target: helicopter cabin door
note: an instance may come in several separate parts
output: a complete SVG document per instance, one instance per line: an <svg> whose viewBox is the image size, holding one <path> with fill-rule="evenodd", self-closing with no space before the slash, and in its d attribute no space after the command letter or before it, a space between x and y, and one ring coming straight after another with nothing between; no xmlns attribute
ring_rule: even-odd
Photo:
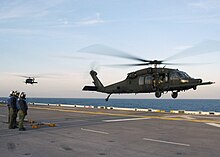
<svg viewBox="0 0 220 157"><path fill-rule="evenodd" d="M145 81L146 91L150 91L149 92L153 90L153 79L152 75L148 75L145 77Z"/></svg>
<svg viewBox="0 0 220 157"><path fill-rule="evenodd" d="M173 85L179 84L179 81L180 79L178 74L177 71L174 71L170 73L170 83Z"/></svg>
<svg viewBox="0 0 220 157"><path fill-rule="evenodd" d="M140 92L149 92L153 90L153 79L151 75L146 75L148 76L140 76L139 79L139 83L138 81Z"/></svg>

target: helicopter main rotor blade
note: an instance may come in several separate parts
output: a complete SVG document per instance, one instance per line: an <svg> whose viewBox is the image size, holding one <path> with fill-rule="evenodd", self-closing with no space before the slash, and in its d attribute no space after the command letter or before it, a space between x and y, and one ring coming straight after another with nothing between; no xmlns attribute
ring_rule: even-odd
<svg viewBox="0 0 220 157"><path fill-rule="evenodd" d="M116 57L129 59L143 62L150 62L150 60L146 60L135 56L119 50L115 49L112 48L104 45L96 44L94 45L92 45L79 50L78 52L92 53L95 54L110 56Z"/></svg>
<svg viewBox="0 0 220 157"><path fill-rule="evenodd" d="M220 52L220 41L212 40L207 40L202 42L201 42L197 44L196 45L186 49L176 54L165 59L164 61L169 61L182 58L198 55L203 54L211 53L216 52Z"/></svg>
<svg viewBox="0 0 220 157"><path fill-rule="evenodd" d="M186 66L199 65L204 65L211 64L215 64L213 63L166 63L166 62L162 64L167 65L178 65L183 66L181 65Z"/></svg>
<svg viewBox="0 0 220 157"><path fill-rule="evenodd" d="M15 74L15 76L26 78L31 78L29 76L21 75L19 75Z"/></svg>
<svg viewBox="0 0 220 157"><path fill-rule="evenodd" d="M138 64L115 64L107 65L103 65L101 66L115 67L129 67L138 66L142 66L151 65L148 63L140 63Z"/></svg>
<svg viewBox="0 0 220 157"><path fill-rule="evenodd" d="M127 67L142 66L151 65L151 63L141 63L139 64L115 64L103 65L101 66L114 67ZM214 63L164 63L166 62L160 64L165 65L173 65L186 66L203 65L212 64Z"/></svg>

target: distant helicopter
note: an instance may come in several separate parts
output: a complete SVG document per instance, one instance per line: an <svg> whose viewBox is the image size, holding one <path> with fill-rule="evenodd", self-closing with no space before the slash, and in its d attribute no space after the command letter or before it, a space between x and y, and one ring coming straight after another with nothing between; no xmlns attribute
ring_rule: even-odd
<svg viewBox="0 0 220 157"><path fill-rule="evenodd" d="M141 62L136 64L120 64L115 66L147 66L152 65L154 66L128 73L126 79L122 81L106 86L103 85L97 76L97 72L93 70L90 71L90 74L93 80L94 86L84 86L82 90L87 91L95 91L109 94L105 100L108 101L109 97L113 94L136 93L134 94L141 93L155 93L156 98L160 98L162 94L171 91L172 98L177 98L180 91L185 91L191 89L197 90L197 86L204 85L210 85L214 83L210 81L204 83L201 78L196 79L189 76L186 72L175 69L168 68L162 67L157 67L162 64L165 65L180 65L173 63L168 63L165 61L181 57L183 56L178 53L178 54L168 58L164 60L147 60L128 54L124 52L113 49L106 46L100 45L93 45L80 50L80 52L93 53L123 58L129 59ZM191 50L196 48L193 48L183 51L184 55L185 55Z"/></svg>
<svg viewBox="0 0 220 157"><path fill-rule="evenodd" d="M28 77L25 81L26 84L33 84L31 85L36 84L39 82L35 82L35 78L33 77Z"/></svg>
<svg viewBox="0 0 220 157"><path fill-rule="evenodd" d="M33 85L38 83L36 80L36 78L48 78L53 79L59 77L61 77L65 74L62 74L58 73L60 74L54 73L43 73L39 74L36 74L38 75L32 74L27 75L19 74L12 74L19 77L25 78L24 83L27 84L31 84Z"/></svg>
<svg viewBox="0 0 220 157"><path fill-rule="evenodd" d="M33 84L31 85L35 84L39 83L34 80L38 77L37 76L35 77L28 76L18 75L19 76L25 78L26 78L24 82L26 84Z"/></svg>

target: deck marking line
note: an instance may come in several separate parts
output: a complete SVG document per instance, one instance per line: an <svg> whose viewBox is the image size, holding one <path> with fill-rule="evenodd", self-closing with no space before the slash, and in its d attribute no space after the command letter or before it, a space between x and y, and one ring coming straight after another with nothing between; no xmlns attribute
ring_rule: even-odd
<svg viewBox="0 0 220 157"><path fill-rule="evenodd" d="M11 134L13 133L9 134L11 133L8 134L0 135L0 137L13 136L22 135L20 134Z"/></svg>
<svg viewBox="0 0 220 157"><path fill-rule="evenodd" d="M94 130L81 128L81 130L95 133L106 134L106 135L110 133Z"/></svg>
<svg viewBox="0 0 220 157"><path fill-rule="evenodd" d="M189 147L191 146L188 144L179 143L167 141L157 140L155 139L143 138L143 140L155 142L164 143L168 144L177 145Z"/></svg>
<svg viewBox="0 0 220 157"><path fill-rule="evenodd" d="M130 118L126 119L117 119L105 120L102 121L106 122L117 122L130 121L139 120L150 119L152 118Z"/></svg>
<svg viewBox="0 0 220 157"><path fill-rule="evenodd" d="M212 126L219 127L220 129L220 124L210 123L205 123Z"/></svg>
<svg viewBox="0 0 220 157"><path fill-rule="evenodd" d="M6 115L0 115L0 117L6 117Z"/></svg>
<svg viewBox="0 0 220 157"><path fill-rule="evenodd" d="M167 118L179 118L177 117L182 118L189 120L194 120L196 119L188 115L170 115L168 116L164 116Z"/></svg>
<svg viewBox="0 0 220 157"><path fill-rule="evenodd" d="M30 106L32 107L28 107L31 108L40 110L44 110L57 111L61 112L78 113L87 114L96 115L100 115L115 116L132 117L138 118L137 117L143 118L158 119L164 120L181 121L185 121L199 123L215 123L220 124L220 121L214 120L198 119L193 120L180 118L171 118L160 116L148 116L142 115L126 114L113 113L99 112L83 111L72 110L62 109L57 107L52 108L44 107L38 107L34 106L36 107Z"/></svg>

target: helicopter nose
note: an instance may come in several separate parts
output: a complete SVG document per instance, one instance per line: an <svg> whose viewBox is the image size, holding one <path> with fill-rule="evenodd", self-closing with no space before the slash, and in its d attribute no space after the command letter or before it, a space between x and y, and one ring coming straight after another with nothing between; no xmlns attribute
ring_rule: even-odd
<svg viewBox="0 0 220 157"><path fill-rule="evenodd" d="M202 79L193 79L189 81L192 83L202 83Z"/></svg>

